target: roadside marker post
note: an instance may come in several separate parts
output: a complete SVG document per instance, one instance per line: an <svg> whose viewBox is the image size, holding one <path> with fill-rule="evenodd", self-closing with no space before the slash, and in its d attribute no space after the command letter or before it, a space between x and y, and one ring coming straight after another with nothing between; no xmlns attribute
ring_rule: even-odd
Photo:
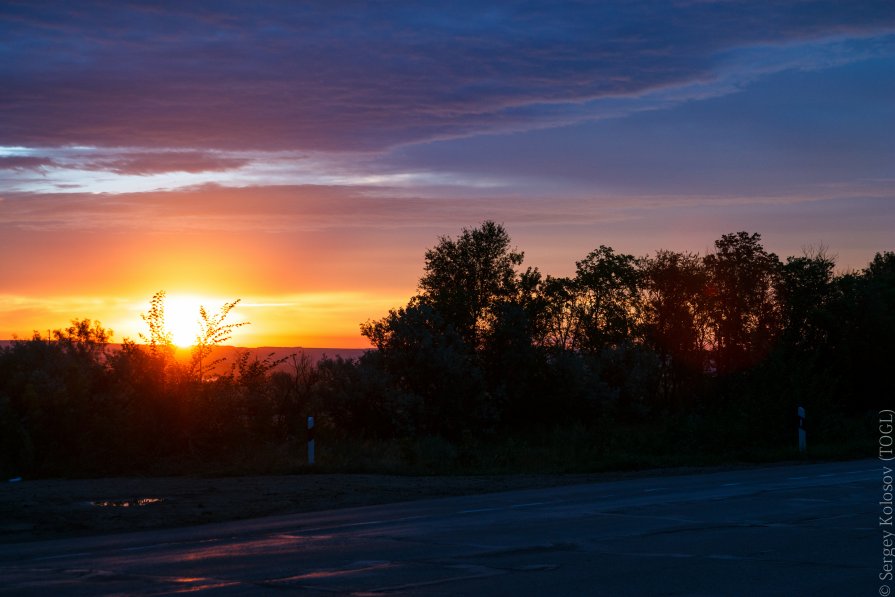
<svg viewBox="0 0 895 597"><path fill-rule="evenodd" d="M315 448L314 427L315 425L313 416L308 416L307 420L308 440L307 444L308 464L313 466L315 463Z"/></svg>
<svg viewBox="0 0 895 597"><path fill-rule="evenodd" d="M798 440L799 452L803 454L806 452L806 440L805 417L805 409L801 406L799 406L797 411L799 419L798 436Z"/></svg>

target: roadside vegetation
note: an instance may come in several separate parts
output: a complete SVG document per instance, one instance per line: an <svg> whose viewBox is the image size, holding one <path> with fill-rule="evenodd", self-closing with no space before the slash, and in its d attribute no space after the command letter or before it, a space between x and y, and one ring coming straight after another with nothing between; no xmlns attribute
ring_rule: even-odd
<svg viewBox="0 0 895 597"><path fill-rule="evenodd" d="M74 320L69 328L17 341L0 351L0 470L7 476L69 476L178 473L229 474L305 471L306 417L315 416L318 470L417 473L582 472L610 469L796 459L797 406L807 410L808 457L831 458L872 455L877 410L891 406L892 384L888 371L895 346L895 252L880 253L861 271L836 273L834 257L821 247L784 261L763 248L760 235L743 232L723 235L708 255L661 251L639 258L601 246L576 263L575 276L554 278L528 266L503 227L491 221L438 241L426 254L417 294L378 320L361 323L361 332L375 348L356 360L291 358L286 362L240 357L231 362L210 362L211 348L226 342L238 323L226 322L238 301L224 305L217 314L201 310L202 332L189 362L177 360L164 319L164 293L156 294L144 315L146 336L110 350L111 331L88 319Z"/></svg>

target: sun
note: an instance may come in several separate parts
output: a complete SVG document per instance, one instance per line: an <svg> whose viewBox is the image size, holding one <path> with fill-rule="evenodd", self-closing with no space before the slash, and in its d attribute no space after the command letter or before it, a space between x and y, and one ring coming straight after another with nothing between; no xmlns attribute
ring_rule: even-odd
<svg viewBox="0 0 895 597"><path fill-rule="evenodd" d="M172 341L177 347L185 348L195 344L200 330L200 307L205 305L207 309L208 301L192 296L176 295L165 297L165 326L171 334Z"/></svg>

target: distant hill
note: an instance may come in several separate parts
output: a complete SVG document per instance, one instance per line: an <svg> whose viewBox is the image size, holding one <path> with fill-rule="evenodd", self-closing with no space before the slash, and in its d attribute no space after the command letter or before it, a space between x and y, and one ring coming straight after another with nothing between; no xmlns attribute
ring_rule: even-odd
<svg viewBox="0 0 895 597"><path fill-rule="evenodd" d="M358 358L369 349L323 348L281 347L268 347L246 348L227 346L213 348L211 359L226 358L227 362L231 362L241 354L248 351L251 358L262 360L269 357L273 360L290 359L293 354L299 356L305 353L315 364L324 357L350 359ZM179 358L189 358L190 349L178 349L177 354Z"/></svg>
<svg viewBox="0 0 895 597"><path fill-rule="evenodd" d="M315 364L325 357L333 358L338 357L345 359L357 359L370 349L336 348L273 347L246 348L230 346L214 347L210 360L225 358L224 366L231 363L242 353L248 351L251 358L262 360L270 356L271 360L288 359L285 363L278 366L276 370L290 370L290 364L289 360L293 354L299 356L305 353L310 359ZM178 359L188 359L190 355L190 348L181 348L176 351ZM0 340L0 347L5 347L12 344L14 340ZM120 344L113 343L108 346L112 350L120 349Z"/></svg>

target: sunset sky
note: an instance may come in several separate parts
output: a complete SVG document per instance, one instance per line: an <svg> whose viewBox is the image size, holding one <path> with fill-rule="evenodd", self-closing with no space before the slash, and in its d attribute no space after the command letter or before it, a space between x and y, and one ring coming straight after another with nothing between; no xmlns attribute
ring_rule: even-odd
<svg viewBox="0 0 895 597"><path fill-rule="evenodd" d="M140 316L157 290L211 307L241 297L234 319L252 321L233 338L241 346L365 347L357 325L405 303L416 290L426 248L488 218L504 224L529 264L555 276L571 274L576 261L601 244L641 256L661 248L706 252L721 234L742 230L762 233L766 247L784 257L824 243L844 270L863 268L876 252L895 248L895 1L719 0L488 3L482 2L1 2L0 22L0 339L66 325L73 317L91 317L114 329L116 341L143 330Z"/></svg>

